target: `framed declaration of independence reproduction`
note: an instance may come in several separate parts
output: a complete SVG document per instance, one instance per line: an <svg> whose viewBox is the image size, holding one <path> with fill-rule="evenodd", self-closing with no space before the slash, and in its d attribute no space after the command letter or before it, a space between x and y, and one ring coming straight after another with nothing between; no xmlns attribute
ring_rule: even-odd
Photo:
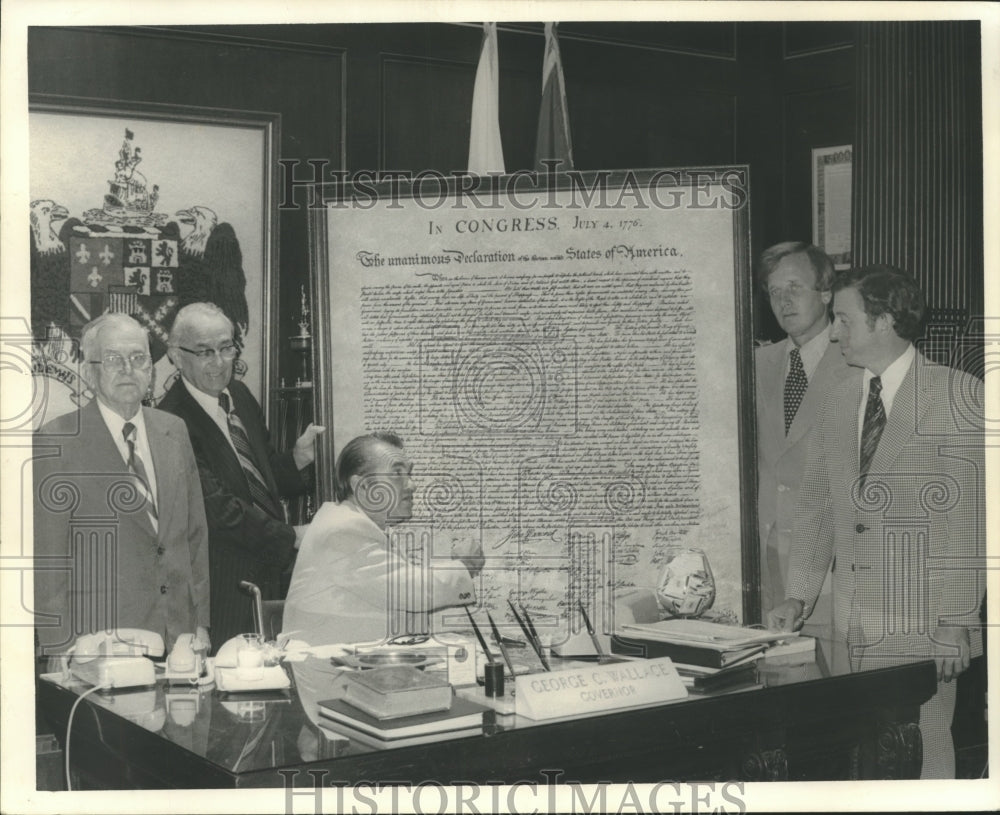
<svg viewBox="0 0 1000 815"><path fill-rule="evenodd" d="M175 371L165 356L165 342L177 310L190 302L213 301L233 320L241 350L236 370L263 405L275 375L274 344L266 340L275 317L274 272L277 254L277 215L273 200L280 120L277 114L32 94L29 109L31 315L35 377L43 376L47 393L44 414L34 417L35 427L91 396L77 374L77 345L83 325L106 311L128 312L147 328L156 366L153 401L171 385Z"/></svg>
<svg viewBox="0 0 1000 815"><path fill-rule="evenodd" d="M448 178L434 173L381 185L374 177L316 190L323 205L311 220L314 300L327 314L316 345L317 421L328 426L320 478L323 497L332 496L334 456L346 441L363 432L390 429L401 435L415 466L418 502L407 530L396 532L427 562L448 558L454 542L472 536L487 554L478 598L503 617L510 598L537 610L555 644L580 632L580 602L611 631L616 595L635 589L672 591L679 611L744 622L758 615L757 574L747 168L731 167Z"/></svg>

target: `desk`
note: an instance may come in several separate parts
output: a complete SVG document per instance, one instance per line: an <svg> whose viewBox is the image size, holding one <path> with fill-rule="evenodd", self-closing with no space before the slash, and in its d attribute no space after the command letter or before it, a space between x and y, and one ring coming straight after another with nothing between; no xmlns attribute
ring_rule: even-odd
<svg viewBox="0 0 1000 815"><path fill-rule="evenodd" d="M833 675L821 664L773 667L762 661L762 689L692 697L678 702L570 720L534 723L521 717L499 716L485 725L481 735L389 750L376 750L328 735L317 723L315 699L328 693L329 662L309 660L291 666L294 682L291 691L252 697L209 690L170 690L161 683L151 689L92 694L78 707L73 726L71 760L82 784L105 789L283 787L287 781L302 786L349 784L358 782L515 783L814 780L841 778L907 778L919 776L921 744L917 723L919 706L934 693L936 681L933 662L923 662L852 674ZM39 679L37 701L62 741L70 708L84 687Z"/></svg>

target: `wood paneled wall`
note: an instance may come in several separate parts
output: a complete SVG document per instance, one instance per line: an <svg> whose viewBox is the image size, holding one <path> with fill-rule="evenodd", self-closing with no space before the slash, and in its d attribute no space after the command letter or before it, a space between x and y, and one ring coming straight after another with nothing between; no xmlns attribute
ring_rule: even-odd
<svg viewBox="0 0 1000 815"><path fill-rule="evenodd" d="M936 305L981 308L981 210L975 205L982 146L978 141L978 42L973 24L733 23L564 23L560 35L576 162L579 169L732 164L750 165L752 253L781 240L811 239L811 148L855 141L855 68L864 75L857 105L859 129L880 141L860 149L855 207L858 257L912 263ZM29 34L29 88L35 92L281 112L283 159L327 159L329 169L455 170L465 168L472 89L481 40L480 26L453 24L363 24L118 28L33 28ZM541 23L500 26L500 114L508 171L532 168L543 43ZM278 374L293 380L299 368L286 340L296 329L299 286L308 281L307 211L293 208L280 215L279 322L272 336L281 349ZM772 339L779 335L767 304L760 298L754 306L756 335ZM967 181L962 194L940 197L943 176ZM880 60L888 47L900 62L890 72ZM904 88L908 70L928 92ZM311 177L311 167L301 164L298 177ZM897 204L886 204L890 187Z"/></svg>
<svg viewBox="0 0 1000 815"><path fill-rule="evenodd" d="M982 144L978 21L948 24L889 22L863 26L857 51L857 101L858 137L855 149L853 209L854 250L858 263L890 263L910 271L922 286L933 316L960 322L983 315L982 194Z"/></svg>
<svg viewBox="0 0 1000 815"><path fill-rule="evenodd" d="M326 159L330 170L460 170L466 167L471 99L482 34L480 26L451 24L293 25L139 28L32 28L29 33L29 88L31 92L281 112L281 158L301 160L297 178L313 177L307 159ZM577 168L584 169L727 164L754 160L737 148L740 79L754 68L739 62L737 24L675 23L619 24L563 23L560 32ZM540 93L543 44L541 23L505 24L500 31L500 109L507 170L532 169ZM295 197L301 207L280 212L279 321L272 334L280 349L278 375L293 381L299 364L286 339L296 331L300 285L308 282L306 195Z"/></svg>

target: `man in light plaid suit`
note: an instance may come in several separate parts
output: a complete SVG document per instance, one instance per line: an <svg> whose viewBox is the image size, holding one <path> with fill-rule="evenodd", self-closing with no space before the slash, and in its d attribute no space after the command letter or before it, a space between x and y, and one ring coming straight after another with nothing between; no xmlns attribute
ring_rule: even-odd
<svg viewBox="0 0 1000 815"><path fill-rule="evenodd" d="M820 415L798 501L786 601L767 616L772 628L796 630L812 606L831 563L834 575L834 636L846 644L853 671L932 658L937 666L937 693L919 711L924 752L921 778L954 778L955 760L950 728L955 706L955 679L982 650L978 611L984 589L985 520L984 493L983 385L976 377L927 361L912 345L921 332L924 310L921 292L910 276L892 267L874 266L851 271L835 280L832 337L857 373L833 389Z"/></svg>

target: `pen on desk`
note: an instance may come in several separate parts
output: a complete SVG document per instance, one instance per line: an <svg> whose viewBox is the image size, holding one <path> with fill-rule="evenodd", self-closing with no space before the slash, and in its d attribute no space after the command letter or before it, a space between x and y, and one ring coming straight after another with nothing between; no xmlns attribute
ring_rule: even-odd
<svg viewBox="0 0 1000 815"><path fill-rule="evenodd" d="M550 670L543 654L540 642L532 634L528 629L521 617L518 613L513 603L508 598L508 603L515 618L522 630L526 639L532 647L546 671Z"/></svg>
<svg viewBox="0 0 1000 815"><path fill-rule="evenodd" d="M605 661L606 656L598 638L582 601L578 601L578 606L590 637L593 643L597 653L599 663Z"/></svg>
<svg viewBox="0 0 1000 815"><path fill-rule="evenodd" d="M522 603L521 608L524 618L532 639L536 644L541 662L546 671L552 671L546 657L544 655L544 650L541 645L541 642L536 629L527 610Z"/></svg>
<svg viewBox="0 0 1000 815"><path fill-rule="evenodd" d="M470 622L481 646L482 646L486 658L491 664L494 660L493 656L479 628L469 610L468 606L464 606Z"/></svg>
<svg viewBox="0 0 1000 815"><path fill-rule="evenodd" d="M498 646L510 672L511 677L514 678L515 674L514 669L499 631L489 611L487 611L487 616L492 629L493 634Z"/></svg>

